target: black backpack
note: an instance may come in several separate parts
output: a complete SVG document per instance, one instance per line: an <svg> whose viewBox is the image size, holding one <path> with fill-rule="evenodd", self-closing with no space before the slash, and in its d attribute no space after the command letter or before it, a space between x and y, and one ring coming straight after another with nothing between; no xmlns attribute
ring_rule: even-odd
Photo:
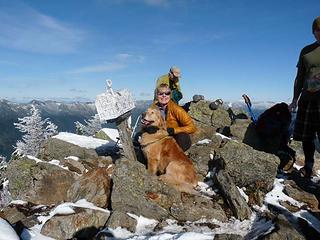
<svg viewBox="0 0 320 240"><path fill-rule="evenodd" d="M289 131L289 129L291 121L291 114L290 112L287 104L283 102L274 105L268 109L263 112L258 118L256 122L256 129L258 134L264 137L273 137L277 136L281 134L287 134Z"/></svg>

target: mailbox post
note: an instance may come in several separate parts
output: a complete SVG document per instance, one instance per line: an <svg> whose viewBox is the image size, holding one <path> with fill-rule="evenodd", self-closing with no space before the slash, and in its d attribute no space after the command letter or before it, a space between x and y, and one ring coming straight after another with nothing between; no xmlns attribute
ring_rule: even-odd
<svg viewBox="0 0 320 240"><path fill-rule="evenodd" d="M121 141L125 157L129 159L136 160L136 157L131 137L131 128L128 123L128 120L131 115L131 111L135 106L130 92L126 89L114 92L112 89L112 81L107 79L107 88L105 93L99 94L96 98L95 104L101 121L115 122L119 133L120 141Z"/></svg>

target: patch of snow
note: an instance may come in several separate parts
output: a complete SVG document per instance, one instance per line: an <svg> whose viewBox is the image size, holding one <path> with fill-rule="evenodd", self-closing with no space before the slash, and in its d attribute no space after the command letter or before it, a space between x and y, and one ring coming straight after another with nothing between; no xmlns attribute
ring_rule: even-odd
<svg viewBox="0 0 320 240"><path fill-rule="evenodd" d="M200 189L196 189L201 193L203 193L207 196L212 196L216 195L216 193L213 189L214 184L212 180L210 180L206 182L198 182L198 184L197 188L198 188Z"/></svg>
<svg viewBox="0 0 320 240"><path fill-rule="evenodd" d="M201 140L196 143L197 145L208 144L213 141L209 139L204 139L202 140Z"/></svg>
<svg viewBox="0 0 320 240"><path fill-rule="evenodd" d="M69 170L68 167L63 167L65 166L60 165L60 161L55 159L52 160L47 163L54 165L55 165L64 169Z"/></svg>
<svg viewBox="0 0 320 240"><path fill-rule="evenodd" d="M129 216L137 220L136 233L137 234L144 234L153 231L154 227L159 223L157 220L151 219L146 218L142 216L137 216L133 214L129 213L127 213Z"/></svg>
<svg viewBox="0 0 320 240"><path fill-rule="evenodd" d="M43 161L33 156L29 155L27 155L27 159L28 158L32 160L35 160L37 164L39 162L43 162Z"/></svg>
<svg viewBox="0 0 320 240"><path fill-rule="evenodd" d="M118 139L116 138L119 138L119 133L117 129L106 128L102 128L102 130L105 134L106 133L107 136L111 138L110 139L116 142L117 142Z"/></svg>
<svg viewBox="0 0 320 240"><path fill-rule="evenodd" d="M86 136L79 135L71 133L65 132L61 132L57 135L53 136L53 138L56 138L73 144L84 148L91 149L95 149L101 146L105 145L114 146L114 143L109 141L95 138Z"/></svg>
<svg viewBox="0 0 320 240"><path fill-rule="evenodd" d="M221 137L222 139L226 139L230 140L232 139L220 133L216 133L216 135Z"/></svg>
<svg viewBox="0 0 320 240"><path fill-rule="evenodd" d="M20 239L16 232L15 231L9 223L5 220L1 218L0 219L0 240L18 240Z"/></svg>
<svg viewBox="0 0 320 240"><path fill-rule="evenodd" d="M10 202L10 204L19 205L26 205L29 203L27 201L19 200L14 200Z"/></svg>
<svg viewBox="0 0 320 240"><path fill-rule="evenodd" d="M68 160L71 159L69 160L79 161L79 157L75 156L67 156L69 157L65 157L64 159Z"/></svg>
<svg viewBox="0 0 320 240"><path fill-rule="evenodd" d="M250 219L242 221L239 220L232 217L228 222L224 223L214 219L213 222L215 224L219 225L220 227L216 229L214 229L215 234L222 234L224 233L242 235L240 236L245 236L249 231L256 217L256 215L257 214L253 213L250 218Z"/></svg>
<svg viewBox="0 0 320 240"><path fill-rule="evenodd" d="M129 238L133 236L133 233L132 233L126 229L124 228L118 227L115 229L107 229L109 233L110 232L115 238L113 239L131 239ZM132 239L136 239L138 238L134 238ZM112 239L111 237L110 239Z"/></svg>
<svg viewBox="0 0 320 240"><path fill-rule="evenodd" d="M55 239L45 236L40 233L41 232L41 228L40 225L37 225L29 229L24 228L21 234L21 239L24 240L55 240Z"/></svg>
<svg viewBox="0 0 320 240"><path fill-rule="evenodd" d="M249 199L248 195L243 191L247 189L243 188L245 189L240 188L237 186L236 186L239 191L241 195L245 200L248 204Z"/></svg>
<svg viewBox="0 0 320 240"><path fill-rule="evenodd" d="M283 183L283 179L280 179L276 178L274 182L274 186L272 190L268 193L266 195L264 200L266 204L270 204L276 206L280 208L285 209L280 203L280 201L286 201L290 203L290 204L294 206L301 207L305 204L300 202L299 202L283 193L284 186Z"/></svg>
<svg viewBox="0 0 320 240"><path fill-rule="evenodd" d="M23 238L23 240L38 240L42 238L37 238L41 231L42 226L51 218L55 215L57 214L62 215L66 215L73 214L74 212L73 208L76 207L83 208L87 208L101 211L105 212L109 212L108 210L98 207L84 199L80 199L75 203L67 202L59 205L50 212L48 216L39 216L38 219L41 223L41 224L36 225L31 228L28 230L25 229L25 235L28 236L28 235L32 237L33 238ZM46 239L52 239L50 238L43 238Z"/></svg>

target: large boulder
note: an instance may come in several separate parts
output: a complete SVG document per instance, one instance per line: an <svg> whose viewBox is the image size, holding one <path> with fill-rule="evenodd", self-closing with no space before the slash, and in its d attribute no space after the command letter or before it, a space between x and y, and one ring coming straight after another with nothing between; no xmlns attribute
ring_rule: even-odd
<svg viewBox="0 0 320 240"><path fill-rule="evenodd" d="M226 221L227 218L222 208L217 202L218 201L205 197L195 196L179 192L176 190L160 181L157 176L151 176L146 170L145 166L136 161L131 161L123 158L115 164L116 165L113 177L113 189L111 197L111 206L113 210L131 213L139 216L141 215L152 219L156 219L160 221L169 218L174 218L181 221L194 221L203 218L215 218L221 221Z"/></svg>
<svg viewBox="0 0 320 240"><path fill-rule="evenodd" d="M113 168L112 167L108 168L105 167L101 168L95 168L81 176L78 180L74 182L68 191L68 198L73 200L71 201L76 201L84 198L85 199L99 207L106 208L109 202L111 190L111 176Z"/></svg>
<svg viewBox="0 0 320 240"><path fill-rule="evenodd" d="M198 177L200 181L203 181L204 179L207 175L209 171L212 171L213 167L213 157L215 153L215 150L219 148L222 142L222 138L214 134L211 138L207 138L202 141L200 141L193 145L191 147L188 151L188 155L191 160L192 160L196 170Z"/></svg>
<svg viewBox="0 0 320 240"><path fill-rule="evenodd" d="M305 240L306 238L293 227L284 215L280 214L274 220L274 221L276 224L276 230L271 232L271 233L263 238L266 240L281 240L285 239L296 240Z"/></svg>
<svg viewBox="0 0 320 240"><path fill-rule="evenodd" d="M274 179L277 173L277 168L279 164L279 159L275 155L266 153L264 152L258 151L245 144L236 141L230 140L221 148L217 149L215 158L218 159L223 160L223 164L226 172L230 175L236 185L241 188L244 187L250 192L255 192L260 191L265 194L271 190L273 186Z"/></svg>
<svg viewBox="0 0 320 240"><path fill-rule="evenodd" d="M67 195L68 190L77 178L77 175L61 167L45 162L28 158L28 157L19 157L9 162L6 174L9 181L9 190L13 198L22 200L36 204L41 204L46 205L55 204L70 200Z"/></svg>
<svg viewBox="0 0 320 240"><path fill-rule="evenodd" d="M130 216L126 213L119 211L113 211L106 224L107 227L110 228L115 229L118 227L124 228L130 230L128 231L134 232L136 231L137 221L136 219Z"/></svg>
<svg viewBox="0 0 320 240"><path fill-rule="evenodd" d="M191 103L189 111L189 115L196 121L208 126L212 126L215 129L223 128L231 125L231 119L227 110L221 107L218 108L212 111L209 107L210 103L211 102L202 100L196 103Z"/></svg>
<svg viewBox="0 0 320 240"><path fill-rule="evenodd" d="M60 160L70 156L75 156L79 158L80 159L94 159L98 157L98 155L95 149L91 148L84 148L79 146L62 140L57 138L49 138L44 145L44 146L39 155L39 159L40 158L44 160L49 160L56 159Z"/></svg>
<svg viewBox="0 0 320 240"><path fill-rule="evenodd" d="M56 239L60 240L69 239L92 239L98 233L99 229L103 227L110 215L109 211L104 211L100 210L74 207L74 213L69 215L56 215L49 219L43 226L41 230L41 234Z"/></svg>
<svg viewBox="0 0 320 240"><path fill-rule="evenodd" d="M192 101L188 113L194 120L203 124L211 126L211 119L212 111L209 107L210 102L202 100L194 104Z"/></svg>

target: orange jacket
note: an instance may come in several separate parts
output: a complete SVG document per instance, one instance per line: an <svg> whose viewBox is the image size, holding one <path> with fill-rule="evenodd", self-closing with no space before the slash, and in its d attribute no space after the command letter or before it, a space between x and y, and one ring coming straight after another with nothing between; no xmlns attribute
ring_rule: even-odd
<svg viewBox="0 0 320 240"><path fill-rule="evenodd" d="M190 116L184 109L171 100L170 100L167 106L167 110L166 121L167 128L173 128L174 130L174 134L179 134L177 133L184 132L190 134L194 133L197 130L192 118ZM156 103L153 104L156 106Z"/></svg>

